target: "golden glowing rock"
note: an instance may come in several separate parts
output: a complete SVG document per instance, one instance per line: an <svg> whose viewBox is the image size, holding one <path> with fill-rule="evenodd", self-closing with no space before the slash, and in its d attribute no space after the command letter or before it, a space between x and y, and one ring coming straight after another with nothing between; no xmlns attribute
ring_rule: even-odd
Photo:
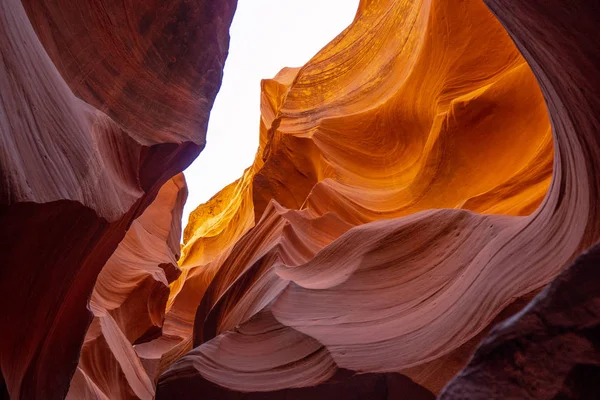
<svg viewBox="0 0 600 400"><path fill-rule="evenodd" d="M176 321L181 351L195 347L162 374L157 395L167 396L192 375L237 391L268 391L319 384L334 376L339 368L363 372L403 372L436 393L467 360L476 342L472 341L508 304L546 284L596 233L576 233L580 221L543 216L555 214L549 201L540 207L552 176L553 144L545 103L535 77L501 25L480 0L451 2L431 1L362 2L354 23L300 69L284 69L274 79L262 81L260 146L255 162L240 179L191 214L181 264L186 271L172 287L170 308L165 319ZM509 309L514 313L523 302Z"/></svg>
<svg viewBox="0 0 600 400"><path fill-rule="evenodd" d="M442 399L533 398L577 397L598 362L597 246L546 287L579 253L600 239L600 63L597 50L597 7L592 0L568 4L555 0L362 0L353 23L302 67L285 69L261 83L260 144L253 164L240 177L192 213L180 246L181 214L187 191L183 176L179 173L202 149L208 113L220 81L234 1L94 2L0 0L0 112L0 223L0 248L5 266L0 269L0 397L19 399L195 399L201 396L224 399L334 398L430 400L440 393ZM493 330L491 325L512 316Z"/></svg>

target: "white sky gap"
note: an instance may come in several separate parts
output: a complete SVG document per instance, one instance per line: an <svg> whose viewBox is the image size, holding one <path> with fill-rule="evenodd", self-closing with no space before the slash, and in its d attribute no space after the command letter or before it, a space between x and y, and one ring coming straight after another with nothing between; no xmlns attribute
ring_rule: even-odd
<svg viewBox="0 0 600 400"><path fill-rule="evenodd" d="M187 225L189 213L208 200L226 185L241 177L243 170L252 164L258 146L260 111L260 79L274 77L281 68L302 66L353 21L360 0L240 0L230 30L231 41L222 84L210 116L206 148L185 172L189 193L183 214L183 226Z"/></svg>

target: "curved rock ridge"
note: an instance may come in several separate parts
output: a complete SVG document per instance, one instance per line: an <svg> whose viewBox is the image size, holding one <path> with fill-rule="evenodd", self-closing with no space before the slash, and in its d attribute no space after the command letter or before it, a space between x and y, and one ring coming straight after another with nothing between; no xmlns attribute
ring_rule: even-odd
<svg viewBox="0 0 600 400"><path fill-rule="evenodd" d="M600 66L597 1L519 0L362 0L353 23L301 68L288 68L261 83L260 144L253 165L238 179L193 212L179 247L181 212L187 191L183 175L177 174L202 150L208 115L221 78L235 1L155 1L93 2L0 0L0 178L0 248L5 259L0 271L0 397L19 399L128 399L215 398L248 399L309 398L403 399L518 398L598 398L597 246L565 270L566 265L599 239L600 138Z"/></svg>
<svg viewBox="0 0 600 400"><path fill-rule="evenodd" d="M600 281L599 277L600 247L596 245L581 256L559 276L521 312L497 326L481 344L469 364L444 390L439 399L594 399L600 397L600 352ZM600 151L598 132L600 128L600 55L597 50L598 25L600 10L597 2L585 0L572 5L555 0L546 1L538 0L531 1L485 0L490 8L506 28L532 67L544 92L552 122L557 149L556 176L548 199L560 209L571 208L572 218L587 212L585 223L586 236L596 234L598 227L598 175Z"/></svg>
<svg viewBox="0 0 600 400"><path fill-rule="evenodd" d="M154 395L154 361L139 356L135 350L135 345L146 342L160 335L170 285L180 274L177 264L181 231L181 214L187 195L187 190L183 174L179 174L164 185L151 205L134 221L116 250L104 266L96 282L89 305L94 315L94 319L85 337L78 368L70 386L68 399L129 398L152 399Z"/></svg>
<svg viewBox="0 0 600 400"><path fill-rule="evenodd" d="M162 358L164 372L158 382L159 399L175 395L178 381L185 385L217 385L239 392L266 392L324 384L341 369L365 373L402 373L436 394L466 364L477 342L497 319L515 313L580 252L598 240L597 144L591 134L598 123L583 115L571 117L550 82L534 58L532 72L507 33L481 1L363 1L352 24L302 68L282 70L274 79L262 81L260 145L254 165L239 179L193 213L185 233L181 264L183 273L172 286L162 337L155 344L168 347ZM584 97L572 106L595 115L597 104ZM589 60L587 73L595 73L598 63ZM573 85L585 92L586 83Z"/></svg>
<svg viewBox="0 0 600 400"><path fill-rule="evenodd" d="M206 122L221 80L229 39L228 31L236 1L161 2L157 1L94 2L1 0L0 11L0 250L4 257L0 272L0 393L13 399L61 399L66 396L92 316L87 306L98 274L108 259L127 264L127 272L108 270L104 273L119 280L117 289L97 286L91 307L97 314L96 303L108 312L105 318L98 315L88 336L100 325L109 347L121 346L121 339L143 334L137 330L159 327L168 295L167 284L177 276L178 237L159 235L151 257L165 263L144 265L142 260L114 259L123 256L120 250L113 254L131 225L132 234L150 234L139 231L147 222L136 220L153 201L162 185L183 185L181 176L176 183L168 180L183 170L199 153L205 144ZM137 322L123 321L124 315L145 304L148 297L148 313ZM136 394L154 387L148 379L131 385ZM133 290L141 293L140 300L128 301ZM137 272L152 265L145 279ZM120 247L133 245L129 239Z"/></svg>
<svg viewBox="0 0 600 400"><path fill-rule="evenodd" d="M468 366L461 371L442 392L439 400L456 399L592 399L600 397L600 350L600 269L600 247L596 246L578 258L575 263L560 275L521 312L495 327L478 348Z"/></svg>

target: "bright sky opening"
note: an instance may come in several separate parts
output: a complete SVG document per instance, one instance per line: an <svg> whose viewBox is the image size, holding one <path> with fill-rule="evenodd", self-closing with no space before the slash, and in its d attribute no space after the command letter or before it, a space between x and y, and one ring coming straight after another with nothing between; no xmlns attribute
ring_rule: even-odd
<svg viewBox="0 0 600 400"><path fill-rule="evenodd" d="M241 177L245 168L252 164L258 146L260 111L260 79L273 77L284 67L298 67L303 65L351 23L358 7L359 0L239 0L230 30L230 43L229 54L225 65L223 82L214 104L209 121L206 147L195 161L185 171L189 194L183 213L183 226L187 225L189 213L208 200L226 185Z"/></svg>

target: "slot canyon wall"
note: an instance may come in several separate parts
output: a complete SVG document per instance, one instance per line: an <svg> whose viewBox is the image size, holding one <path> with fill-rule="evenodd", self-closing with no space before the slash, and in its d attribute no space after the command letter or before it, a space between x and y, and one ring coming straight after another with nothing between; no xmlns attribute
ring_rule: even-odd
<svg viewBox="0 0 600 400"><path fill-rule="evenodd" d="M126 231L132 235L145 225L139 218L165 184L183 186L182 178L167 182L194 160L204 146L208 116L220 83L229 40L228 29L235 10L235 1L194 2L130 1L119 2L54 0L40 1L0 0L0 180L0 245L3 258L0 274L0 391L12 399L63 399L67 394L93 314L87 307L98 275L108 260L128 251L134 240L123 241ZM169 243L177 251L156 250L156 266L146 274L165 284L176 271L175 256L178 251L176 243ZM178 200L160 199L165 208L158 212L165 221L150 223L159 231L148 236L157 240L174 237L162 231L169 227L170 212L182 202L183 191ZM156 322L161 312L155 309L146 316ZM125 274L135 279L145 275L131 271ZM124 263L131 265L138 253L133 253ZM168 198L176 190L164 189ZM141 261L136 263L141 270L145 267ZM159 287L154 292L164 296ZM92 302L89 308L98 313Z"/></svg>
<svg viewBox="0 0 600 400"><path fill-rule="evenodd" d="M566 3L558 0L362 0L353 23L301 68L287 68L261 83L260 147L245 174L192 212L180 247L181 213L188 192L182 171L204 148L207 119L221 80L236 1L138 1L0 0L0 177L0 245L4 261L0 271L0 396L13 399L322 399L593 399L600 396L600 296L599 247L591 247L599 240L600 102L599 4L593 0Z"/></svg>

